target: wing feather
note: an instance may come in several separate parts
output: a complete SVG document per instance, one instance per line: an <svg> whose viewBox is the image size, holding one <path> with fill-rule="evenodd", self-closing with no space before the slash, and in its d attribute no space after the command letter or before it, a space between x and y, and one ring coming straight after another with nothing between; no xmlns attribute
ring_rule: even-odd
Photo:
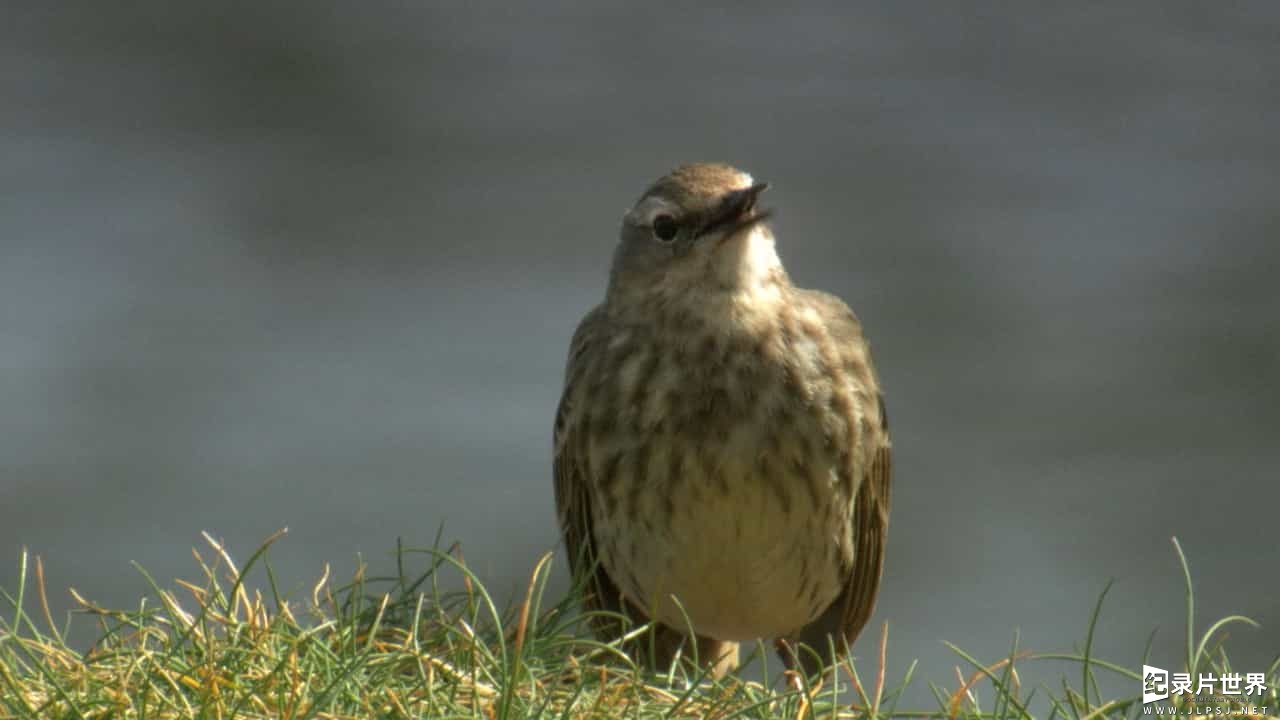
<svg viewBox="0 0 1280 720"><path fill-rule="evenodd" d="M837 650L844 651L854 643L873 613L883 570L891 499L892 453L886 412L879 384L870 357L870 350L857 317L838 297L820 291L800 290L798 296L819 310L825 321L828 334L850 361L847 366L854 369L855 376L851 379L859 388L863 398L874 398L874 404L863 408L871 421L861 425L862 441L868 449L863 455L862 467L855 470L860 476L850 523L853 551L844 588L832 604L821 616L798 632L796 639L825 656L828 636L837 639ZM802 657L801 661L807 671L817 670L810 661Z"/></svg>
<svg viewBox="0 0 1280 720"><path fill-rule="evenodd" d="M850 647L870 618L874 608L883 569L890 508L891 448L886 444L878 449L863 481L856 500L853 521L855 555L847 586L841 633Z"/></svg>
<svg viewBox="0 0 1280 720"><path fill-rule="evenodd" d="M609 614L623 612L621 596L615 584L599 563L592 524L591 487L587 477L586 449L587 417L575 403L581 403L593 346L602 340L605 318L598 307L585 317L574 334L565 376L565 387L556 413L553 457L556 511L575 586L581 587L584 609L593 615L590 621L593 630L603 636L618 631L618 619Z"/></svg>

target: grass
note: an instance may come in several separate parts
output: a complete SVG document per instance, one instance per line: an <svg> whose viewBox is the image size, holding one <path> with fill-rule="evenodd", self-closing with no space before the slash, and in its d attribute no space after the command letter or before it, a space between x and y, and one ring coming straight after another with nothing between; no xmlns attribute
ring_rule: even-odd
<svg viewBox="0 0 1280 720"><path fill-rule="evenodd" d="M100 608L72 593L84 612L98 620L98 638L86 653L72 648L50 612L41 563L22 554L17 593L0 591L7 608L0 607L0 718L489 718L949 718L1081 720L1143 717L1140 696L1104 698L1099 691L1098 673L1121 676L1137 692L1140 673L1092 656L1092 640L1105 591L1095 607L1082 653L1030 654L1013 645L1006 657L989 663L953 647L960 661L972 670L946 687L929 683L937 705L908 711L897 704L913 676L914 662L895 682L887 682L884 664L887 626L880 638L878 665L862 676L847 657L827 681L810 683L783 671L762 645L755 648L764 667L764 682L737 677L712 680L682 666L661 676L637 667L614 644L591 640L568 598L545 603L551 556L538 560L523 595L502 609L467 567L458 550L397 548L397 573L392 577L366 577L363 568L345 585L334 587L326 573L304 598L285 598L278 588L266 550L284 531L266 541L240 569L222 544L206 534L209 550L194 553L200 578L166 590L139 568L151 591L134 610ZM1219 640L1223 626L1249 618L1225 617L1197 637L1190 623L1194 601L1190 573L1175 539L1185 573L1188 617L1185 669L1223 674L1232 669ZM1017 667L1043 661L1070 662L1076 667L1057 688L1022 688ZM1276 716L1278 659L1267 671L1268 686L1264 697L1242 698ZM1171 703L1184 712L1196 697L1175 697ZM250 571L264 583L250 586Z"/></svg>

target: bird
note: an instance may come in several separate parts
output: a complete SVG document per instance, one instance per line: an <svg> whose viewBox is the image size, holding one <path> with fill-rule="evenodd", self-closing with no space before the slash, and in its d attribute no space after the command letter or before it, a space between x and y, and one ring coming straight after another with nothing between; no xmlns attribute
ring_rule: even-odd
<svg viewBox="0 0 1280 720"><path fill-rule="evenodd" d="M552 438L555 503L561 535L591 628L603 640L619 639L630 627L651 623L648 635L624 645L634 659L662 671L682 657L720 677L737 668L740 642L771 639L788 666L813 675L831 658L830 649L846 654L872 614L882 574L890 507L891 449L884 399L860 321L838 296L793 285L777 253L770 212L758 204L768 185L725 163L682 164L650 185L623 217L604 299L583 317L572 337Z"/></svg>

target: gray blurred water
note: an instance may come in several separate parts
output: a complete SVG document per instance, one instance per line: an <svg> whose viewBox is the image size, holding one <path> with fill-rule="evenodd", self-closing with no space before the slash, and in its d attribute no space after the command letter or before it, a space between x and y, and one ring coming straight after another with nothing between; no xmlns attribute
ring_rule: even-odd
<svg viewBox="0 0 1280 720"><path fill-rule="evenodd" d="M384 570L397 537L426 546L441 525L501 596L556 542L550 486L549 432L568 340L579 317L601 297L620 213L650 180L683 160L728 160L771 182L781 254L798 283L838 292L858 310L873 341L894 422L897 470L889 564L876 621L891 622L890 676L918 656L923 678L947 685L956 659L944 638L989 661L1004 655L1016 628L1025 647L1048 652L1080 643L1097 593L1113 577L1096 651L1132 666L1156 625L1155 665L1178 666L1183 597L1170 535L1182 538L1197 582L1200 622L1238 611L1264 624L1231 634L1236 668L1260 672L1280 648L1280 536L1277 531L1280 406L1280 210L1280 7L1274 3L859 4L819 9L547 3L526 7L376 3L149 4L8 3L0 34L0 566L0 586L12 588L21 546L43 556L59 612L69 584L102 604L131 607L146 587L128 563L136 560L162 582L196 575L188 550L207 528L244 557L276 528L292 529L271 555L286 588L353 567L357 552Z"/></svg>

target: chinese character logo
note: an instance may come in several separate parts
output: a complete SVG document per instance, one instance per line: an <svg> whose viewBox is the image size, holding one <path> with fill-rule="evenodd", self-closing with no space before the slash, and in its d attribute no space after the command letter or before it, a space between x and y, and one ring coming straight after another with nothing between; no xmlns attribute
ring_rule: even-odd
<svg viewBox="0 0 1280 720"><path fill-rule="evenodd" d="M1144 704L1169 698L1169 675L1167 671L1156 667L1144 665L1142 669L1142 679L1143 685L1142 700Z"/></svg>

